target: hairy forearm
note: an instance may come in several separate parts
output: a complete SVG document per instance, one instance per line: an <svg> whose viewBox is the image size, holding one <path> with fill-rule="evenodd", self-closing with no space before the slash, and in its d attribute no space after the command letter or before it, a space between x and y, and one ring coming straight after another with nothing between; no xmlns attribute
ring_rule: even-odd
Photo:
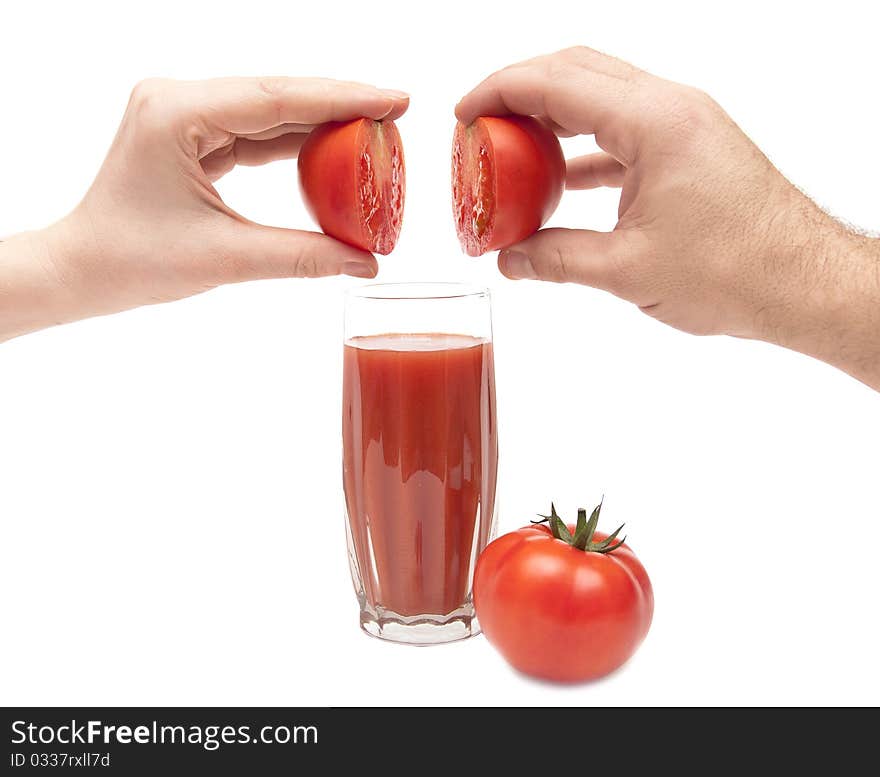
<svg viewBox="0 0 880 777"><path fill-rule="evenodd" d="M77 294L70 281L67 258L73 247L71 229L65 220L41 230L23 233L9 237L0 242L0 342L47 327L71 321L81 317L77 312Z"/></svg>
<svg viewBox="0 0 880 777"><path fill-rule="evenodd" d="M794 275L790 298L775 312L768 313L763 339L817 358L841 369L875 389L880 390L880 239L859 235L826 215L813 212L809 217L802 236L790 240L791 262L799 268Z"/></svg>

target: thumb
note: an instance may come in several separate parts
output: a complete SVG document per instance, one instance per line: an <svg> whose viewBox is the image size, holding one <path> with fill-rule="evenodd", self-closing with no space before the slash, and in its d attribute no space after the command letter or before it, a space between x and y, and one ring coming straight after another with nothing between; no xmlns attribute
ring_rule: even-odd
<svg viewBox="0 0 880 777"><path fill-rule="evenodd" d="M623 280L621 270L630 261L633 250L621 231L607 232L554 228L539 231L523 241L501 250L498 260L499 269L507 277L513 279L537 279L561 283L572 282L595 287L618 294Z"/></svg>
<svg viewBox="0 0 880 777"><path fill-rule="evenodd" d="M334 239L321 233L266 226L250 222L235 224L230 235L224 240L223 255L226 260L220 264L218 282L224 283L273 278L304 277L319 277L343 274L364 278L374 278L378 271L378 263L372 254Z"/></svg>

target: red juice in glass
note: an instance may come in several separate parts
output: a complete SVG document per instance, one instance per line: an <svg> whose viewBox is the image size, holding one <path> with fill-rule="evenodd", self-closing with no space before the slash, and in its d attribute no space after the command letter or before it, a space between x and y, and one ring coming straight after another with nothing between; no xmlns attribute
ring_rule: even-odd
<svg viewBox="0 0 880 777"><path fill-rule="evenodd" d="M343 477L347 511L349 553L365 631L387 639L424 644L462 639L476 632L471 601L471 586L475 560L488 541L493 528L497 446L492 339L472 334L418 332L366 334L347 337L344 347L343 410Z"/></svg>

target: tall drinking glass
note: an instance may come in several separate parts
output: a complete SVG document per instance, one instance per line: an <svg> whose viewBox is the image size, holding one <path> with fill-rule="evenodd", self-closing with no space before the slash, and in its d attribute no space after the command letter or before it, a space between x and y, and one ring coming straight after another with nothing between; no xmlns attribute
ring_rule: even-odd
<svg viewBox="0 0 880 777"><path fill-rule="evenodd" d="M496 417L490 300L488 290L449 283L373 284L350 291L346 297L343 393L343 476L347 513L347 540L352 575L360 607L360 626L372 636L412 644L434 644L466 638L479 632L472 605L472 584L475 561L493 533L497 459Z"/></svg>

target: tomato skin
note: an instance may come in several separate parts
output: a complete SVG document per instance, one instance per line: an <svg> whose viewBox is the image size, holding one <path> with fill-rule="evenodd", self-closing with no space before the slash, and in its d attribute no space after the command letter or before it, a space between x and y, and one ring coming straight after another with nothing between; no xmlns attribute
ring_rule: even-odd
<svg viewBox="0 0 880 777"><path fill-rule="evenodd" d="M453 203L460 242L467 255L476 256L511 245L529 236L542 227L558 206L565 187L566 163L559 141L551 130L533 117L511 115L502 117L480 117L467 127L457 125L453 146ZM482 233L473 222L471 213L477 214L475 208L488 214L488 222ZM478 181L484 168L480 166L480 154L488 175L481 187Z"/></svg>
<svg viewBox="0 0 880 777"><path fill-rule="evenodd" d="M364 118L345 122L333 122L317 126L309 135L297 156L300 188L304 202L311 215L326 234L359 248L381 254L389 254L396 243L401 227L405 189L405 166L400 135L393 121L378 121Z"/></svg>
<svg viewBox="0 0 880 777"><path fill-rule="evenodd" d="M654 609L653 591L647 572L626 544L608 554L581 551L553 537L545 525L534 525L506 534L490 544L481 554L475 571L474 604L483 633L513 667L527 674L550 681L575 682L597 679L617 669L631 657L649 631ZM608 535L596 532L595 542Z"/></svg>

